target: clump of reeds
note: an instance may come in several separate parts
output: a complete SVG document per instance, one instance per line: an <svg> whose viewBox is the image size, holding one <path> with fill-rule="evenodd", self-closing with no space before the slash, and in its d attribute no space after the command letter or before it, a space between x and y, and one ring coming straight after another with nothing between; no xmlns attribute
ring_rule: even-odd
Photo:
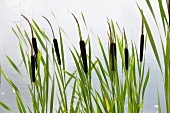
<svg viewBox="0 0 170 113"><path fill-rule="evenodd" d="M124 33L125 45L124 53L125 61L125 65L127 71L128 69L128 63L129 55L128 50L128 46L126 36L125 31L124 29Z"/></svg>
<svg viewBox="0 0 170 113"><path fill-rule="evenodd" d="M32 77L32 82L35 82L36 80L35 73L35 69L37 66L37 57L38 51L36 39L34 36L32 26L29 20L23 15L20 15L25 18L29 24L29 25L31 29L32 39L32 44L31 41L27 35L26 36L27 39L30 45L31 49L31 63ZM34 54L33 52L34 50Z"/></svg>
<svg viewBox="0 0 170 113"><path fill-rule="evenodd" d="M110 69L113 71L117 70L116 69L116 64L115 66L116 58L116 42L114 42L113 37L113 36L110 23L109 24L109 19L107 22L109 27L110 37L109 36L110 42L109 55L109 60L110 58L109 62L110 60Z"/></svg>
<svg viewBox="0 0 170 113"><path fill-rule="evenodd" d="M82 38L80 27L77 19L74 14L72 14L74 18L76 21L78 28L78 29L80 40L79 45L80 43L80 49L83 63L84 69L84 71L87 75L88 71L87 61L86 50L85 43L83 39Z"/></svg>
<svg viewBox="0 0 170 113"><path fill-rule="evenodd" d="M144 32L143 34L144 30L144 24L142 19L142 29L141 34L140 47L140 62L144 61L143 60L143 56L144 42Z"/></svg>
<svg viewBox="0 0 170 113"><path fill-rule="evenodd" d="M55 37L53 29L51 24L49 20L44 16L41 16L46 19L51 28L53 36L53 43L57 57L58 64L61 65L61 61L59 49L57 39Z"/></svg>

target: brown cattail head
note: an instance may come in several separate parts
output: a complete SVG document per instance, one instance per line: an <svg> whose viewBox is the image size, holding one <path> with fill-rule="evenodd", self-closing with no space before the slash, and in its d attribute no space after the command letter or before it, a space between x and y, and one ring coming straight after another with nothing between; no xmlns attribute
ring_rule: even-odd
<svg viewBox="0 0 170 113"><path fill-rule="evenodd" d="M111 71L114 71L115 69L115 65L114 67L115 62L114 53L114 43L111 43L110 46L110 52L109 53L110 57L109 55L110 59L110 67Z"/></svg>
<svg viewBox="0 0 170 113"><path fill-rule="evenodd" d="M125 44L124 54L125 60L125 65L127 71L128 69L128 58L129 60L128 56L129 58L128 51L128 46L126 36L125 30L123 29L124 30L124 34Z"/></svg>
<svg viewBox="0 0 170 113"><path fill-rule="evenodd" d="M128 69L128 58L129 60L128 56L129 58L128 52L128 48L126 48L124 49L125 61L125 66L127 71Z"/></svg>
<svg viewBox="0 0 170 113"><path fill-rule="evenodd" d="M114 53L115 60L117 61L117 57L116 48L116 43L113 43Z"/></svg>
<svg viewBox="0 0 170 113"><path fill-rule="evenodd" d="M32 76L32 82L35 82L36 81L35 74L35 57L33 56L31 56L31 64Z"/></svg>
<svg viewBox="0 0 170 113"><path fill-rule="evenodd" d="M35 55L34 53L35 59L36 68L38 68L37 58L38 52L37 43L36 38L32 38L32 43L34 51Z"/></svg>
<svg viewBox="0 0 170 113"><path fill-rule="evenodd" d="M142 20L142 30L141 34L140 47L140 62L144 61L143 60L143 56L144 44L144 24Z"/></svg>
<svg viewBox="0 0 170 113"><path fill-rule="evenodd" d="M53 42L55 50L57 57L58 64L61 65L61 62L59 50L57 39L53 39Z"/></svg>
<svg viewBox="0 0 170 113"><path fill-rule="evenodd" d="M81 29L80 31L80 26L77 19L74 15L72 12L72 14L73 16L76 21L78 28L78 29L80 40L79 45L80 43L80 49L83 63L84 68L83 66L85 74L89 73L88 72L87 59L86 52L85 43L83 39L82 41Z"/></svg>
<svg viewBox="0 0 170 113"><path fill-rule="evenodd" d="M37 57L38 51L36 39L34 36L33 29L32 30L32 25L26 16L22 15L21 16L25 18L29 25L31 29L32 39L32 44L34 52L34 54L36 61L35 60L36 64L36 67L38 67L37 64ZM32 47L31 48L31 54L33 54ZM29 40L29 38L27 36L28 42ZM31 42L29 42L29 43L30 43Z"/></svg>
<svg viewBox="0 0 170 113"><path fill-rule="evenodd" d="M59 50L57 39L55 37L53 29L51 24L49 20L44 16L41 16L46 19L51 28L53 36L53 43L54 47L57 57L58 64L61 65L61 62Z"/></svg>
<svg viewBox="0 0 170 113"><path fill-rule="evenodd" d="M84 70L84 71L87 75L88 71L87 60L86 53L85 42L82 40L80 40L80 44L79 42L80 46L81 54L84 67L83 66Z"/></svg>
<svg viewBox="0 0 170 113"><path fill-rule="evenodd" d="M36 38L32 38L32 43L35 55L37 58L38 51Z"/></svg>
<svg viewBox="0 0 170 113"><path fill-rule="evenodd" d="M109 27L110 37L110 48L109 55L110 59L109 57L110 61L110 68L112 71L116 70L116 64L115 66L116 58L116 43L113 42L113 36L110 23L109 24L109 20L108 18L108 22L107 22Z"/></svg>
<svg viewBox="0 0 170 113"><path fill-rule="evenodd" d="M140 62L144 61L143 60L143 55L144 43L144 35L141 35L140 46Z"/></svg>

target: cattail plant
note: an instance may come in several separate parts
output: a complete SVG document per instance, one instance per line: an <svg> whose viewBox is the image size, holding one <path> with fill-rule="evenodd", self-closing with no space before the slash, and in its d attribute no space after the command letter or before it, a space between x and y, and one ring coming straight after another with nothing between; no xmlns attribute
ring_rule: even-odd
<svg viewBox="0 0 170 113"><path fill-rule="evenodd" d="M110 38L110 46L109 53L109 57L110 61L109 59L110 63L110 69L113 71L117 70L116 69L115 63L116 61L116 44L113 39L113 36L110 23L109 24L109 19L108 22L107 21L109 28L110 36L109 40Z"/></svg>
<svg viewBox="0 0 170 113"><path fill-rule="evenodd" d="M29 24L31 29L32 39L32 44L31 41L27 35L25 35L30 45L31 49L31 63L32 77L32 82L35 82L36 81L35 72L35 65L37 68L37 56L38 52L36 38L34 38L32 27L32 26L28 19L23 15L20 15L25 18ZM34 54L33 52L34 49Z"/></svg>
<svg viewBox="0 0 170 113"><path fill-rule="evenodd" d="M49 20L44 16L41 16L46 19L46 20L50 26L52 31L53 37L53 43L57 57L58 64L61 65L61 62L59 49L57 39L55 37L53 29L51 24Z"/></svg>
<svg viewBox="0 0 170 113"><path fill-rule="evenodd" d="M144 61L143 60L143 56L144 42L144 32L143 34L144 30L144 24L142 19L142 29L141 34L140 47L140 62Z"/></svg>
<svg viewBox="0 0 170 113"><path fill-rule="evenodd" d="M80 27L77 19L74 15L75 14L72 14L74 18L76 21L78 28L78 29L80 40L79 45L80 43L80 49L83 63L84 69L84 71L87 75L88 71L87 60L86 52L85 43L83 39L82 38Z"/></svg>
<svg viewBox="0 0 170 113"><path fill-rule="evenodd" d="M29 38L27 34L26 36L26 32L25 30L25 35L30 45L31 51L31 66L32 78L32 82L35 82L36 81L35 72L35 65L36 59L34 54L33 53L33 46L30 39Z"/></svg>
<svg viewBox="0 0 170 113"><path fill-rule="evenodd" d="M125 45L124 53L125 61L125 66L127 71L128 69L128 58L129 60L128 56L129 58L128 47L126 36L125 31L124 29L124 33Z"/></svg>
<svg viewBox="0 0 170 113"><path fill-rule="evenodd" d="M28 22L31 29L32 38L32 42L34 53L35 58L36 60L35 59L36 67L37 69L37 60L38 50L36 38L35 39L34 35L31 23L30 22L24 15L20 15L25 18L27 22Z"/></svg>

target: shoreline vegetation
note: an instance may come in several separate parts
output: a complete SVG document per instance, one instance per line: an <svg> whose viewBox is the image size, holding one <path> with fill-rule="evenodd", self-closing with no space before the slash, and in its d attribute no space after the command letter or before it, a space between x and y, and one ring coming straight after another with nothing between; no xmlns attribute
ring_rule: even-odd
<svg viewBox="0 0 170 113"><path fill-rule="evenodd" d="M126 37L126 32L124 28L120 28L112 19L107 18L108 30L108 37L105 38L108 40L108 48L104 48L103 44L98 35L98 42L94 42L99 45L103 60L97 57L93 58L93 54L92 51L96 51L91 46L90 35L86 38L81 35L81 26L78 20L81 18L78 18L72 13L73 18L76 23L78 31L75 29L78 35L74 37L79 41L79 48L73 47L74 48L68 47L72 56L74 62L75 68L74 72L69 72L66 68L65 56L67 55L63 41L63 36L64 30L60 27L58 28L59 32L59 37L55 37L55 30L47 17L42 16L48 23L51 29L53 37L48 37L44 30L37 23L34 19L30 20L24 15L21 15L28 23L31 30L31 36L28 35L28 31L21 29L16 24L16 28L11 28L18 39L23 65L29 77L29 83L25 82L29 91L32 102L32 106L28 105L19 89L3 70L3 67L0 67L0 71L2 75L8 82L14 90L15 92L17 108L20 113L51 113L55 112L60 113L124 113L143 113L143 106L145 102L145 93L150 76L150 68L146 69L145 66L145 58L146 40L148 38L164 81L164 89L166 108L166 113L170 113L170 39L170 16L165 13L167 9L169 15L170 9L170 1L166 0L167 7L163 7L162 0L156 0L159 4L159 12L162 20L161 22L164 29L164 38L159 32L162 50L162 54L158 54L157 46L149 25L141 8L137 4L141 18L141 29L140 44L140 48L136 47L135 42L128 43L128 37ZM9 62L14 69L22 78L24 80L24 75L20 69L16 65L9 56L6 56ZM160 33L160 28L151 4L149 0L145 0ZM4 103L0 100L0 105L9 112L12 113L14 112L8 107L8 103ZM163 113L162 112L158 88L157 86L158 108L158 113ZM95 75L97 77L99 89L97 89L92 85L96 83L92 80ZM28 52L24 51L24 46L28 46L28 42L30 46L30 51ZM86 20L82 12L81 14L84 24L87 28ZM115 30L115 26L119 28L121 35L120 37ZM161 65L160 58L162 55L164 59L163 65ZM122 73L120 75L119 70L118 66L122 69ZM125 110L125 105L127 105L128 111ZM118 59L122 60L119 63ZM162 42L166 40L165 44ZM144 31L146 31L146 36L144 32Z"/></svg>

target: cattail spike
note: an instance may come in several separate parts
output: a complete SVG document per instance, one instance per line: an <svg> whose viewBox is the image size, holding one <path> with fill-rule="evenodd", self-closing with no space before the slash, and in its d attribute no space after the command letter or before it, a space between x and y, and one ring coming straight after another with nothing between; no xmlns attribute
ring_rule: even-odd
<svg viewBox="0 0 170 113"><path fill-rule="evenodd" d="M84 67L84 71L87 75L88 71L87 61L86 52L85 43L82 39L79 44L80 44L80 47L82 59Z"/></svg>
<svg viewBox="0 0 170 113"><path fill-rule="evenodd" d="M115 60L117 59L116 48L116 43L113 43L114 52L114 56Z"/></svg>
<svg viewBox="0 0 170 113"><path fill-rule="evenodd" d="M32 76L32 82L35 82L36 81L35 74L35 57L33 56L31 56L31 64Z"/></svg>
<svg viewBox="0 0 170 113"><path fill-rule="evenodd" d="M53 29L51 24L49 20L44 16L41 16L46 19L51 28L53 36L53 43L54 47L57 57L58 64L61 65L61 62L59 50L57 39L55 37Z"/></svg>
<svg viewBox="0 0 170 113"><path fill-rule="evenodd" d="M144 43L144 35L141 35L140 48L140 62L144 61L143 60L143 55Z"/></svg>
<svg viewBox="0 0 170 113"><path fill-rule="evenodd" d="M124 49L125 59L125 66L127 71L128 69L128 58L129 60L128 56L129 58L128 52L128 48L126 48Z"/></svg>
<svg viewBox="0 0 170 113"><path fill-rule="evenodd" d="M28 22L31 29L32 39L32 44L35 55L36 61L36 68L37 66L37 58L38 50L36 38L34 37L33 28L32 30L32 25L26 16L22 15L21 16L25 18L27 22ZM33 55L33 52L30 53ZM28 36L27 39L29 40ZM32 46L31 49L32 51ZM29 41L29 43L30 43L30 42Z"/></svg>
<svg viewBox="0 0 170 113"><path fill-rule="evenodd" d="M114 63L115 65L114 59L115 61L114 54L114 43L111 43L110 46L110 67L111 71L114 71L115 69Z"/></svg>
<svg viewBox="0 0 170 113"><path fill-rule="evenodd" d="M144 42L144 23L142 19L142 29L141 34L140 47L140 62L144 61L143 60L143 56Z"/></svg>
<svg viewBox="0 0 170 113"><path fill-rule="evenodd" d="M57 57L58 64L61 65L61 61L60 56L58 45L57 39L53 39L53 42L55 50Z"/></svg>

